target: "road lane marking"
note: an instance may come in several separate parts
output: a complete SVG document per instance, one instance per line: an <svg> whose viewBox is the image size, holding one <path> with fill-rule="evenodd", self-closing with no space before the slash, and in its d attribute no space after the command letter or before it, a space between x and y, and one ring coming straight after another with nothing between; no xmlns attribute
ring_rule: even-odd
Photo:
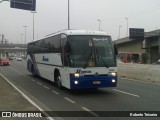
<svg viewBox="0 0 160 120"><path fill-rule="evenodd" d="M23 74L12 67L10 66L11 69L21 75L24 76L24 74Z"/></svg>
<svg viewBox="0 0 160 120"><path fill-rule="evenodd" d="M11 69L16 72L20 75L21 75L29 79L31 78L22 73L18 71L12 67L10 66Z"/></svg>
<svg viewBox="0 0 160 120"><path fill-rule="evenodd" d="M99 117L99 115L89 109L85 107L81 107L82 109L88 112L94 116Z"/></svg>
<svg viewBox="0 0 160 120"><path fill-rule="evenodd" d="M31 78L25 75L22 75L25 77L29 79L31 79Z"/></svg>
<svg viewBox="0 0 160 120"><path fill-rule="evenodd" d="M138 95L127 92L115 89L112 89L115 91L126 94L137 97L141 97Z"/></svg>
<svg viewBox="0 0 160 120"><path fill-rule="evenodd" d="M40 82L36 82L37 84L42 85Z"/></svg>
<svg viewBox="0 0 160 120"><path fill-rule="evenodd" d="M55 120L49 116L46 112L44 112L44 110L39 106L31 99L25 94L17 87L4 76L0 73L0 77L1 75L12 87L16 90L29 102L34 106L40 111L44 113L43 114L45 114L49 120Z"/></svg>
<svg viewBox="0 0 160 120"><path fill-rule="evenodd" d="M36 80L32 79L33 82L36 82Z"/></svg>
<svg viewBox="0 0 160 120"><path fill-rule="evenodd" d="M155 83L151 81L152 82L148 81L145 81L137 80L129 78L125 78L121 77L121 79L127 80L131 80L135 82L139 82L143 83L156 85L160 85L160 83L156 83L156 80Z"/></svg>
<svg viewBox="0 0 160 120"><path fill-rule="evenodd" d="M60 93L54 90L52 90L52 92L58 95L60 94Z"/></svg>
<svg viewBox="0 0 160 120"><path fill-rule="evenodd" d="M50 88L44 85L43 87L49 90Z"/></svg>
<svg viewBox="0 0 160 120"><path fill-rule="evenodd" d="M63 98L72 103L77 103L69 98L65 97Z"/></svg>

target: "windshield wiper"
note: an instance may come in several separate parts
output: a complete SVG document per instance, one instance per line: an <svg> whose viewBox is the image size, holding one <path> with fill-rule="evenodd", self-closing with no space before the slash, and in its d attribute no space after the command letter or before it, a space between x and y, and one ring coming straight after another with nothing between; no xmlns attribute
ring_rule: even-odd
<svg viewBox="0 0 160 120"><path fill-rule="evenodd" d="M102 57L99 57L105 65L105 67L109 68L108 64L106 63Z"/></svg>
<svg viewBox="0 0 160 120"><path fill-rule="evenodd" d="M105 67L109 68L109 67L106 63L103 58L99 56L98 50L99 49L95 48L96 51L96 55L98 60L98 62L100 58L105 65Z"/></svg>

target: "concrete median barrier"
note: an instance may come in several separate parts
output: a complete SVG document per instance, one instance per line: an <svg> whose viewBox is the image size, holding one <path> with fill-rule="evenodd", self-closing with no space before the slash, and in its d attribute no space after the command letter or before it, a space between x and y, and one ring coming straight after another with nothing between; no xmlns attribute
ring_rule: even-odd
<svg viewBox="0 0 160 120"><path fill-rule="evenodd" d="M120 64L119 62L118 67L118 75L122 77L125 77L133 79L146 81L155 82L159 82L160 84L160 66L156 65L148 65L140 64L126 63L122 63Z"/></svg>

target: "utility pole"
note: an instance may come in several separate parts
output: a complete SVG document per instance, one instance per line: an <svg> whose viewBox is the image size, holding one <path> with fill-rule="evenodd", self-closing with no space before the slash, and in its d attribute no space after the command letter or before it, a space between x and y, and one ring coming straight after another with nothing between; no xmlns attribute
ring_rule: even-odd
<svg viewBox="0 0 160 120"><path fill-rule="evenodd" d="M0 57L2 57L2 39L1 42L1 53ZM0 36L2 36L1 33Z"/></svg>
<svg viewBox="0 0 160 120"><path fill-rule="evenodd" d="M120 28L123 26L119 26L119 40L120 38Z"/></svg>
<svg viewBox="0 0 160 120"><path fill-rule="evenodd" d="M25 34L20 34L21 38L21 44L23 44L23 35Z"/></svg>
<svg viewBox="0 0 160 120"><path fill-rule="evenodd" d="M101 31L101 20L100 19L96 20L99 22L99 31Z"/></svg>
<svg viewBox="0 0 160 120"><path fill-rule="evenodd" d="M6 53L7 43L8 42L7 39L4 39L4 46L5 44L4 49L4 56L7 57L7 51Z"/></svg>
<svg viewBox="0 0 160 120"><path fill-rule="evenodd" d="M2 33L2 37L1 50L1 57L3 57L3 43L4 35Z"/></svg>
<svg viewBox="0 0 160 120"><path fill-rule="evenodd" d="M70 4L69 0L68 1L68 30L70 30Z"/></svg>
<svg viewBox="0 0 160 120"><path fill-rule="evenodd" d="M128 18L124 18L127 20L127 26L126 35L126 39L128 35Z"/></svg>
<svg viewBox="0 0 160 120"><path fill-rule="evenodd" d="M23 26L25 29L25 40L24 44L26 44L26 28L29 26Z"/></svg>
<svg viewBox="0 0 160 120"><path fill-rule="evenodd" d="M35 23L34 25L35 21L34 18L34 14L38 12L34 11L31 11L31 12L33 15L33 40L32 40L33 42L35 38L34 36L35 32L34 34L35 31L34 29L35 27Z"/></svg>

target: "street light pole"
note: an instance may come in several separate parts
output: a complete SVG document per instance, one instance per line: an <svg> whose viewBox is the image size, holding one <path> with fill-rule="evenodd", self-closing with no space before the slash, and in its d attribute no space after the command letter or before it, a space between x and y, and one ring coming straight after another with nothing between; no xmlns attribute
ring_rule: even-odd
<svg viewBox="0 0 160 120"><path fill-rule="evenodd" d="M70 28L70 1L68 0L68 31Z"/></svg>
<svg viewBox="0 0 160 120"><path fill-rule="evenodd" d="M32 42L34 39L34 14L38 12L35 11L31 11L31 12L33 15L33 39Z"/></svg>
<svg viewBox="0 0 160 120"><path fill-rule="evenodd" d="M29 26L23 26L25 29L25 40L24 44L26 44L26 28Z"/></svg>
<svg viewBox="0 0 160 120"><path fill-rule="evenodd" d="M4 35L2 33L2 37L1 46L1 57L3 57L3 43Z"/></svg>
<svg viewBox="0 0 160 120"><path fill-rule="evenodd" d="M119 26L119 40L120 38L120 28L123 26Z"/></svg>
<svg viewBox="0 0 160 120"><path fill-rule="evenodd" d="M99 22L99 31L101 31L101 20L98 19L97 21Z"/></svg>
<svg viewBox="0 0 160 120"><path fill-rule="evenodd" d="M7 54L6 52L7 42L8 42L7 39L3 39L5 40L4 43L5 47L4 45L4 55L6 58Z"/></svg>
<svg viewBox="0 0 160 120"><path fill-rule="evenodd" d="M127 20L127 26L126 37L128 36L128 18L124 18Z"/></svg>
<svg viewBox="0 0 160 120"><path fill-rule="evenodd" d="M21 36L21 42L23 45L23 35L25 34L20 34Z"/></svg>

